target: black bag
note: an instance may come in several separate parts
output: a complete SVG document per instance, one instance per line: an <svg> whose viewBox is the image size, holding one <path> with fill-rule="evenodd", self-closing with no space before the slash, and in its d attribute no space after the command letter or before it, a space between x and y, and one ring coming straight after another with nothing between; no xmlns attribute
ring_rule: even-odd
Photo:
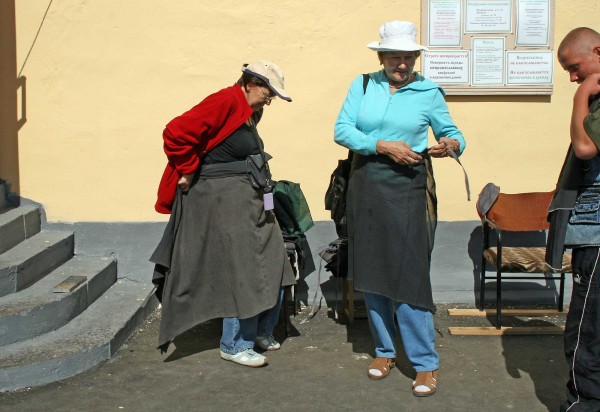
<svg viewBox="0 0 600 412"><path fill-rule="evenodd" d="M246 160L248 177L251 184L254 189L262 189L268 192L271 186L271 174L267 163L272 157L267 153L263 152L258 154L247 156Z"/></svg>
<svg viewBox="0 0 600 412"><path fill-rule="evenodd" d="M353 152L349 150L348 159L343 159L338 161L338 165L331 175L330 183L325 195L325 209L331 211L331 218L336 225L336 231L339 237L347 237L346 226L346 196L350 174Z"/></svg>
<svg viewBox="0 0 600 412"><path fill-rule="evenodd" d="M257 120L252 117L250 121L251 130L258 148L259 150L259 154L249 155L246 159L248 177L252 187L257 190L262 189L266 194L272 190L272 178L269 167L268 162L272 157L264 151L260 138L256 129L256 124Z"/></svg>
<svg viewBox="0 0 600 412"><path fill-rule="evenodd" d="M326 262L325 269L332 273L333 277L347 278L348 269L348 244L346 238L338 238L330 243L325 250L324 250L318 255Z"/></svg>

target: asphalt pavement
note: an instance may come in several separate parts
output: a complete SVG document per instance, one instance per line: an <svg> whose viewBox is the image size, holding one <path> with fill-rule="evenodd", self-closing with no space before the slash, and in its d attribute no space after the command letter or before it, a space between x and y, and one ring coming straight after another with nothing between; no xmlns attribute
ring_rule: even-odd
<svg viewBox="0 0 600 412"><path fill-rule="evenodd" d="M307 320L307 307L291 319L288 337L282 320L277 328L276 336L282 343L281 350L267 353L271 364L262 368L254 369L221 360L219 354L220 321L215 320L204 323L178 337L165 355L156 350L160 313L154 312L112 359L72 378L40 387L0 394L0 411L11 411L293 411L556 411L564 398L568 369L563 353L562 335L504 336L457 336L448 334L448 326L489 326L492 319L448 316L447 309L462 306L454 304L439 305L435 320L437 332L436 342L441 360L438 391L433 397L417 398L412 395L411 386L414 372L404 356L399 339L398 365L385 380L368 380L367 369L373 358L373 344L366 319L357 319L349 325L343 315L335 317L334 304L319 309L315 316ZM507 318L511 324L529 326L564 325L564 315L539 318Z"/></svg>

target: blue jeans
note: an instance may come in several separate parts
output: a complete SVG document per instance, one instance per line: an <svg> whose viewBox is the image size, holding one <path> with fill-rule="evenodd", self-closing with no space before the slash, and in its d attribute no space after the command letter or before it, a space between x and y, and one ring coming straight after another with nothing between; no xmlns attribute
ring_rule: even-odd
<svg viewBox="0 0 600 412"><path fill-rule="evenodd" d="M281 287L276 305L272 308L252 317L246 319L230 318L223 318L223 327L220 345L221 351L233 355L253 348L257 336L271 336L279 318L279 314L284 295Z"/></svg>
<svg viewBox="0 0 600 412"><path fill-rule="evenodd" d="M397 330L394 320L394 315L396 316L405 352L414 369L418 372L423 372L437 370L439 366L439 357L435 348L435 334L433 322L433 315L430 311L404 303L396 302L381 295L365 292L364 296L367 309L369 325L374 339L376 357L393 358L397 355L394 342Z"/></svg>

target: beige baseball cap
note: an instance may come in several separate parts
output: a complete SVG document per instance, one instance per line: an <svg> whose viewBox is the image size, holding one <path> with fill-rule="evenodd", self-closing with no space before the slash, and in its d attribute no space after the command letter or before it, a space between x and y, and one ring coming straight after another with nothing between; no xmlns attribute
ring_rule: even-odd
<svg viewBox="0 0 600 412"><path fill-rule="evenodd" d="M242 72L253 75L263 80L272 92L277 96L284 100L290 102L293 100L284 92L284 75L280 67L271 61L263 60L258 60L253 62L243 65Z"/></svg>

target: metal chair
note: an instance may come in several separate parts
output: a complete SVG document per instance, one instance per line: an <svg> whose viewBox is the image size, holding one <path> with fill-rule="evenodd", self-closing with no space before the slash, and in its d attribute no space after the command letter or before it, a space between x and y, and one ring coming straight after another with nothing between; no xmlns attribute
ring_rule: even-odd
<svg viewBox="0 0 600 412"><path fill-rule="evenodd" d="M565 273L571 273L571 256L566 252L563 258L563 266L560 271L553 271L545 262L546 230L550 228L547 221L548 207L554 192L532 192L515 194L498 193L495 201L488 210L482 211L478 208L478 213L481 218L483 234L483 244L481 262L480 295L479 308L482 312L485 308L485 281L489 279L496 279L496 328L500 329L502 325L502 280L559 280L558 311L563 312ZM504 244L509 231L514 232L512 237L526 241L515 246L511 242L510 246ZM486 276L486 263L496 268L496 275ZM533 234L543 244L527 244L526 240ZM490 231L495 233L495 246L490 246ZM506 276L505 273L521 273L527 275L516 275Z"/></svg>

